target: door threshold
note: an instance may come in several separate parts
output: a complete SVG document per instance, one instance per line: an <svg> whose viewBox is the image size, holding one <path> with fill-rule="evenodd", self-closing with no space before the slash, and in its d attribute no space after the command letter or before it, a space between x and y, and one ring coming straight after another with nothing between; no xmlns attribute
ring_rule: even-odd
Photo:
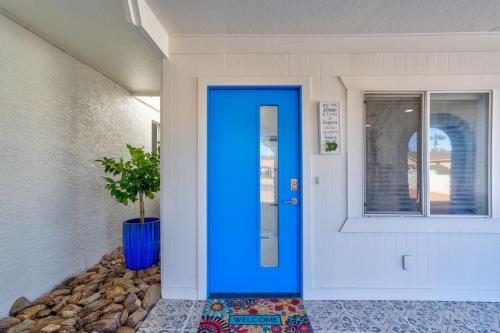
<svg viewBox="0 0 500 333"><path fill-rule="evenodd" d="M261 298L265 299L274 298L301 298L300 293L210 293L208 299L223 298L231 299L248 298Z"/></svg>

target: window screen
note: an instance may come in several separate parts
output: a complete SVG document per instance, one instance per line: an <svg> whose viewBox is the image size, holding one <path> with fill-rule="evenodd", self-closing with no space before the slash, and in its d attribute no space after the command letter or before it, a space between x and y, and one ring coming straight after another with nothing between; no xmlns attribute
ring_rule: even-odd
<svg viewBox="0 0 500 333"><path fill-rule="evenodd" d="M421 113L422 98L421 94L411 95L384 95L366 94L365 99L366 115L365 113L365 214L408 214L417 215L422 214L421 185L421 172L422 168L421 153Z"/></svg>
<svg viewBox="0 0 500 333"><path fill-rule="evenodd" d="M488 147L489 133L488 129L489 117L489 93L432 93L430 100L430 128L428 140L429 156L429 179L430 213L438 215L488 215Z"/></svg>

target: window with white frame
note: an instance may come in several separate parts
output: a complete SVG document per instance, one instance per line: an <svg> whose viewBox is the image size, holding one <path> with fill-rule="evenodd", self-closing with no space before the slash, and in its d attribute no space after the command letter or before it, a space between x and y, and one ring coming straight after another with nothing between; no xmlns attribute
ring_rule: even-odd
<svg viewBox="0 0 500 333"><path fill-rule="evenodd" d="M455 216L489 216L489 187L490 135L489 126L490 92L432 92L430 93L365 93L365 115L364 215Z"/></svg>
<svg viewBox="0 0 500 333"><path fill-rule="evenodd" d="M152 152L156 152L158 149L160 141L160 124L154 121L152 121L152 142L151 146L152 148Z"/></svg>

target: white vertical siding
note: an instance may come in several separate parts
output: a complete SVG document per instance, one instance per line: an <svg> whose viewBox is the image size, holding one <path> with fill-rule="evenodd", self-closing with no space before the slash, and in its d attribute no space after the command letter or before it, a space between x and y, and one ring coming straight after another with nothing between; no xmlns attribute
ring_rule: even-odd
<svg viewBox="0 0 500 333"><path fill-rule="evenodd" d="M320 298L455 298L484 298L485 293L467 293L439 294L439 290L458 290L493 291L491 298L500 296L500 235L488 234L401 233L397 234L351 234L338 232L347 215L346 202L346 92L337 76L347 74L369 75L374 74L399 75L422 74L500 74L500 51L468 52L422 52L419 47L419 53L399 52L371 53L300 53L218 54L172 55L164 74L170 82L163 94L171 107L164 111L163 117L174 123L163 122L167 137L174 141L167 153L169 163L167 191L172 202L164 202L173 213L167 222L168 241L164 253L169 257L166 263L167 275L164 281L164 297L189 297L196 294L196 174L197 96L196 77L208 75L219 76L311 76L313 102L331 99L340 99L342 107L342 121L343 152L337 156L318 156L317 115L312 118L312 174L321 180L319 185L313 184L312 243L312 290L317 290L311 297ZM408 271L401 270L401 257L404 253L414 256L414 270ZM432 290L429 294L417 290Z"/></svg>

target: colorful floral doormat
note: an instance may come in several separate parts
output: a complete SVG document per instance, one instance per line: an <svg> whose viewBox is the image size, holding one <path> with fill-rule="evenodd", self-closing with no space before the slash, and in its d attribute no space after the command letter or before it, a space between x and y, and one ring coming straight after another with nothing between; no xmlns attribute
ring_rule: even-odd
<svg viewBox="0 0 500 333"><path fill-rule="evenodd" d="M198 328L198 333L290 333L294 332L299 333L312 333L313 331L309 320L305 312L302 300L298 299L261 299L243 298L241 299L211 299L207 300Z"/></svg>

